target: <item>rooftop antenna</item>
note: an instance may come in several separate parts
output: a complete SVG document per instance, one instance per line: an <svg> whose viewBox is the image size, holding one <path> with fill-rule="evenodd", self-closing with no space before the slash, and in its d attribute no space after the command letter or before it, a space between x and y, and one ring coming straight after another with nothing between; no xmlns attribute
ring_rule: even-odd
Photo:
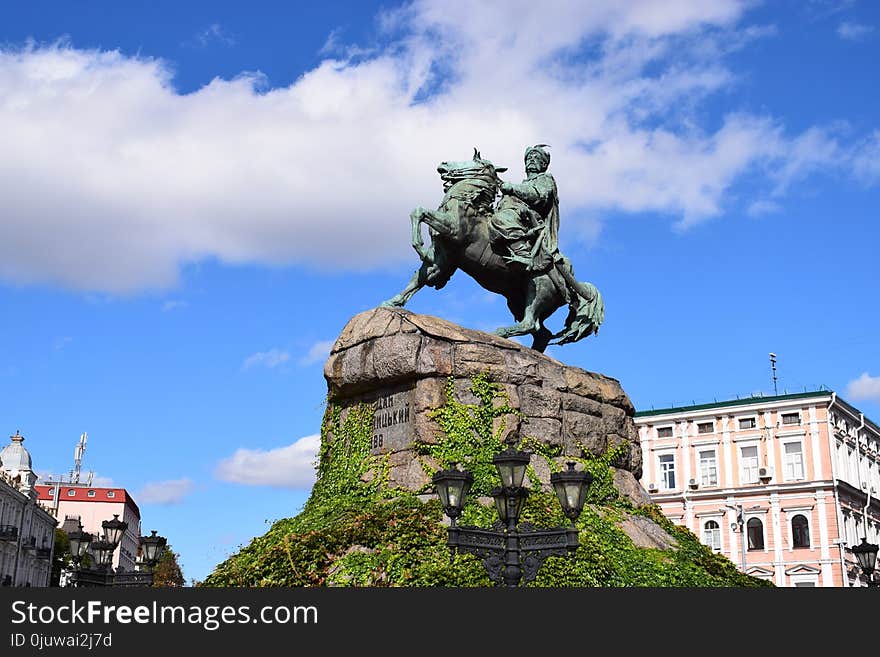
<svg viewBox="0 0 880 657"><path fill-rule="evenodd" d="M769 355L771 365L773 382L774 390L774 395L778 395L777 385L776 366L776 354L771 352Z"/></svg>
<svg viewBox="0 0 880 657"><path fill-rule="evenodd" d="M71 472L71 483L78 484L80 480L81 467L83 454L86 448L87 437L87 433L83 431L75 449L74 458L74 468Z"/></svg>

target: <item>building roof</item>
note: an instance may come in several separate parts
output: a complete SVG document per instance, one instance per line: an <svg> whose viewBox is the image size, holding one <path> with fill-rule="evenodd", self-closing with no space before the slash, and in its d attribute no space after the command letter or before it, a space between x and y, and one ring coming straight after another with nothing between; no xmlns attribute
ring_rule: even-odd
<svg viewBox="0 0 880 657"><path fill-rule="evenodd" d="M819 397L823 397L829 400L833 397L854 416L858 416L862 413L858 409L829 389L822 388L814 391L768 396L756 395L724 401L686 406L635 411L634 418L642 418L663 415L683 413L735 406L742 406L754 404L769 404L784 401ZM869 418L862 415L866 424L876 432L880 434L880 427Z"/></svg>
<svg viewBox="0 0 880 657"><path fill-rule="evenodd" d="M826 396L830 398L832 391L823 389L814 391L770 396L756 395L724 401L694 405L637 411L634 417L642 417L656 415L669 414L718 408L725 408L730 406L745 405L760 403L767 403L820 396Z"/></svg>
<svg viewBox="0 0 880 657"><path fill-rule="evenodd" d="M126 504L132 506L140 518L139 507L125 488L88 486L82 485L63 484L58 485L60 489L58 498L59 502L66 501L108 503ZM53 490L57 484L48 485L42 484L35 486L39 501L50 502L55 498Z"/></svg>
<svg viewBox="0 0 880 657"><path fill-rule="evenodd" d="M27 449L23 446L24 438L17 430L14 435L10 436L11 442L0 451L0 467L8 472L15 472L28 471L32 470L32 462L31 457Z"/></svg>

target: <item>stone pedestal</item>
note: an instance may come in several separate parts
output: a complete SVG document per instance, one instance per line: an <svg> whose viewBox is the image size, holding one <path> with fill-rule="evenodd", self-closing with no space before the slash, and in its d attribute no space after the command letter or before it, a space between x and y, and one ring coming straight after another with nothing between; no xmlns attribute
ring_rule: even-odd
<svg viewBox="0 0 880 657"><path fill-rule="evenodd" d="M428 416L428 411L445 404L444 390L449 378L453 376L458 400L468 403L476 402L469 393L472 377L485 371L507 391L511 405L525 415L520 425L509 427L524 435L562 448L563 455L582 456L585 450L599 456L610 446L627 444L623 457L616 462L615 482L619 490L639 504L650 503L650 498L638 482L642 467L638 434L633 421L634 407L616 379L564 364L544 354L492 334L469 329L441 319L396 308L375 308L354 316L340 334L325 365L324 373L328 387L328 402L345 410L358 403L375 403L376 411L371 453L390 455L390 484L418 491L428 480L416 457L413 441L434 442L440 429Z"/></svg>

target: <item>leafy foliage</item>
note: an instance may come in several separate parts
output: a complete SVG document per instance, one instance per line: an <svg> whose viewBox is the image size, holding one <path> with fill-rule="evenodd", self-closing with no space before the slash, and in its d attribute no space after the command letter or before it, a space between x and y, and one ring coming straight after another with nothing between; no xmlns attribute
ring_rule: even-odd
<svg viewBox="0 0 880 657"><path fill-rule="evenodd" d="M153 586L158 588L171 587L180 587L185 585L185 579L178 560L180 555L174 551L168 544L160 556L153 570L154 583Z"/></svg>
<svg viewBox="0 0 880 657"><path fill-rule="evenodd" d="M449 555L439 500L388 486L388 457L370 454L374 407L362 404L349 408L344 417L340 409L328 406L322 427L322 444L317 465L318 476L309 499L300 515L275 522L269 530L218 566L199 586L353 586L484 587L492 584L478 558L468 554ZM532 586L678 587L769 586L767 582L740 573L732 562L701 544L689 530L674 525L654 506L636 508L614 489L612 464L618 456L619 446L599 456L575 459L595 477L588 496L588 504L578 522L581 543L573 558L553 557L547 559ZM521 415L511 407L502 387L483 375L474 377L470 390L478 403L468 404L456 400L452 380L446 387L446 404L431 413L442 431L436 443L415 445L419 451L442 466L456 461L474 474L474 484L461 523L489 527L496 518L494 508L478 499L498 484L491 458L504 447L505 417ZM538 480L531 467L529 475L533 485L521 518L539 528L567 523L553 493L533 484ZM630 515L640 515L659 523L677 542L677 547L665 550L637 547L619 525ZM559 469L558 452L526 436L517 444L544 458L551 469Z"/></svg>
<svg viewBox="0 0 880 657"><path fill-rule="evenodd" d="M55 539L49 587L58 587L60 582L61 571L72 567L73 560L70 548L70 541L67 533L59 528L55 528Z"/></svg>

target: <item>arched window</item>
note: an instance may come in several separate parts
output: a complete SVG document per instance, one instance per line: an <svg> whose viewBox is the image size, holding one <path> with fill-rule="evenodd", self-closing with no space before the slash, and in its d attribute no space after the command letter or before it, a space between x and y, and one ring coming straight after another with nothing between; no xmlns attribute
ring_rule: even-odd
<svg viewBox="0 0 880 657"><path fill-rule="evenodd" d="M709 520L704 523L703 530L703 543L711 548L715 550L721 550L721 535L720 526L716 520Z"/></svg>
<svg viewBox="0 0 880 657"><path fill-rule="evenodd" d="M792 536L793 548L810 548L809 531L809 527L807 519L804 515L798 514L793 517L791 521Z"/></svg>
<svg viewBox="0 0 880 657"><path fill-rule="evenodd" d="M747 523L748 547L749 550L760 550L764 549L764 541L763 524L759 518L750 518Z"/></svg>

